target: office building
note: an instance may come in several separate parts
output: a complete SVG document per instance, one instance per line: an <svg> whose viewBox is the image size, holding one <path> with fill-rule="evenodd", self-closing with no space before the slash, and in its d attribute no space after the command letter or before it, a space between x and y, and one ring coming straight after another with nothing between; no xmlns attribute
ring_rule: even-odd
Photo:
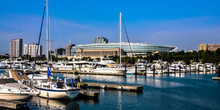
<svg viewBox="0 0 220 110"><path fill-rule="evenodd" d="M75 44L70 44L65 46L65 50L66 56L71 56L71 49L74 45L75 47Z"/></svg>
<svg viewBox="0 0 220 110"><path fill-rule="evenodd" d="M96 37L98 38L94 38L93 42L94 44L99 43L108 43L108 39L104 37L100 36Z"/></svg>
<svg viewBox="0 0 220 110"><path fill-rule="evenodd" d="M55 50L55 55L56 57L65 55L65 49L63 48L58 48L56 49Z"/></svg>
<svg viewBox="0 0 220 110"><path fill-rule="evenodd" d="M10 57L21 57L22 56L22 52L23 40L21 39L13 39L12 41L11 39L10 46Z"/></svg>
<svg viewBox="0 0 220 110"><path fill-rule="evenodd" d="M34 44L24 44L24 55L30 55L31 57L35 57L37 52L38 45L33 43ZM42 56L42 45L40 45L39 48L38 52L38 56Z"/></svg>
<svg viewBox="0 0 220 110"><path fill-rule="evenodd" d="M207 50L211 51L215 51L220 48L220 44L200 44L199 47L199 51L203 50L206 51Z"/></svg>

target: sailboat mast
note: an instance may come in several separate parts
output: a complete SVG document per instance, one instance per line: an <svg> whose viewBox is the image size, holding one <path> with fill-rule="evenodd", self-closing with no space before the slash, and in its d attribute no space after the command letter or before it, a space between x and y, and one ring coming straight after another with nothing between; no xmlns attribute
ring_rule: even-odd
<svg viewBox="0 0 220 110"><path fill-rule="evenodd" d="M48 0L46 0L46 5L47 3L46 8L47 6L47 12L46 10L47 14L47 27L46 31L47 43L46 55L47 59L47 63L49 63L49 13Z"/></svg>
<svg viewBox="0 0 220 110"><path fill-rule="evenodd" d="M121 33L122 35L121 30L121 11L120 13L120 54L119 52L120 56L119 63L121 66Z"/></svg>

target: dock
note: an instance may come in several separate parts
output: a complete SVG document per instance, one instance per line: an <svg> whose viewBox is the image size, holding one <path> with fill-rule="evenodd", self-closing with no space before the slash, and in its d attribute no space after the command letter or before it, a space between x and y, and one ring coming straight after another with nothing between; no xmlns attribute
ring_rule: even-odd
<svg viewBox="0 0 220 110"><path fill-rule="evenodd" d="M10 109L18 109L23 110L24 109L28 109L27 102L15 101L14 101L0 100L0 110L1 108Z"/></svg>
<svg viewBox="0 0 220 110"><path fill-rule="evenodd" d="M124 90L129 91L133 91L142 92L143 90L143 86L129 85L115 84L106 83L102 83L88 82L84 82L80 84L80 86L92 88L98 88L109 89Z"/></svg>
<svg viewBox="0 0 220 110"><path fill-rule="evenodd" d="M123 73L104 73L90 72L79 71L73 70L51 70L52 73L60 73L73 74L76 72L78 72L78 74L82 74L95 75L103 75L116 76L124 76L127 74ZM42 71L37 70L40 72L46 72L48 71L44 71L40 70Z"/></svg>
<svg viewBox="0 0 220 110"><path fill-rule="evenodd" d="M100 93L91 91L85 90L81 90L79 93L78 97L81 98L85 98L98 99L99 95L99 94Z"/></svg>
<svg viewBox="0 0 220 110"><path fill-rule="evenodd" d="M212 77L212 80L215 80L220 81L220 77Z"/></svg>

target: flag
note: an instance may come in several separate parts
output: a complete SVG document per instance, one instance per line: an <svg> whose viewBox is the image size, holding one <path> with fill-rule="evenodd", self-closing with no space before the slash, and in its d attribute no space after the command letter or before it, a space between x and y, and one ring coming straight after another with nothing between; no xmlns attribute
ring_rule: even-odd
<svg viewBox="0 0 220 110"><path fill-rule="evenodd" d="M47 73L48 79L50 75L51 76L52 76L50 71L48 66Z"/></svg>

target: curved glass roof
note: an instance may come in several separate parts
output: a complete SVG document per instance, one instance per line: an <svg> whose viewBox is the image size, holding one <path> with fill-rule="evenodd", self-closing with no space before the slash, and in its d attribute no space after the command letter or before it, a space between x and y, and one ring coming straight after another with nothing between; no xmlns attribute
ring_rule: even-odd
<svg viewBox="0 0 220 110"><path fill-rule="evenodd" d="M173 51L178 48L174 46L161 46L149 44L139 43L130 43L131 47L131 49L130 48L129 43L121 43L122 48L124 52L131 53L131 50L132 48L132 52L135 54L145 54L149 52L156 52L154 51L163 52L168 52ZM100 43L96 44L92 44L78 45L72 47L71 50L71 55L75 55L76 54L76 50L80 48L85 49L107 49L120 48L120 43Z"/></svg>

